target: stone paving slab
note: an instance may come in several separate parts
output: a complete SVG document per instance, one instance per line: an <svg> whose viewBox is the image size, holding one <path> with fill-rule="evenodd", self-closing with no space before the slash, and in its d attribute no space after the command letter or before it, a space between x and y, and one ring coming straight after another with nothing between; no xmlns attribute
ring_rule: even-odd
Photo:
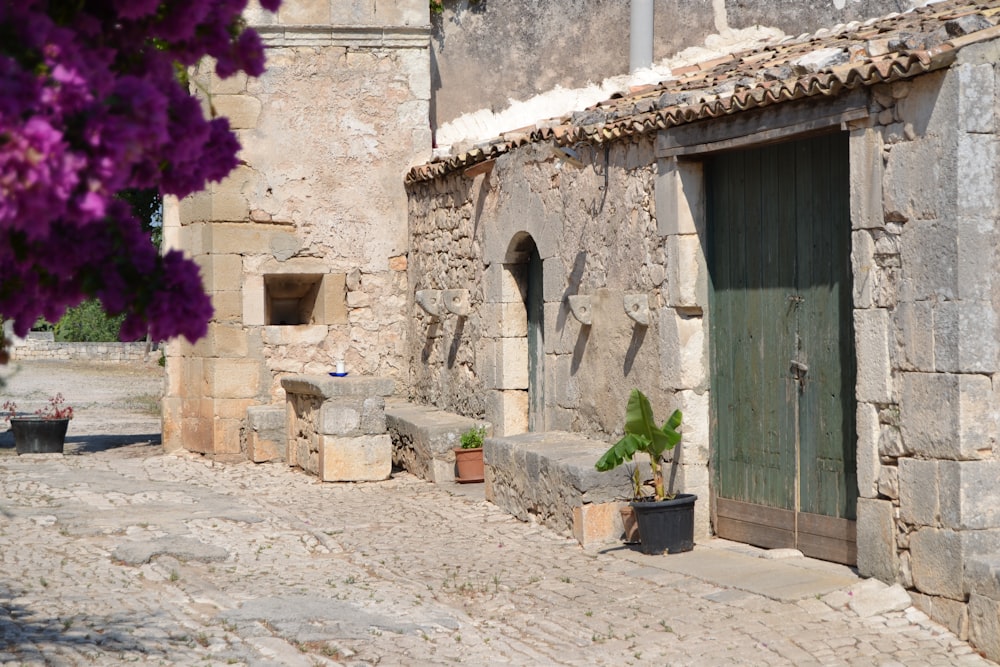
<svg viewBox="0 0 1000 667"><path fill-rule="evenodd" d="M170 456L123 447L60 457L17 457L0 446L0 663L85 665L136 662L184 665L414 665L437 664L589 665L795 665L989 665L964 642L913 608L861 617L846 604L859 579L819 599L811 590L774 596L787 582L757 585L750 573L776 566L834 577L810 559L768 560L720 546L700 548L687 557L647 557L627 549L584 550L571 538L536 524L519 522L472 493L458 495L399 471L385 482L330 484L277 464L213 464L194 455Z"/></svg>

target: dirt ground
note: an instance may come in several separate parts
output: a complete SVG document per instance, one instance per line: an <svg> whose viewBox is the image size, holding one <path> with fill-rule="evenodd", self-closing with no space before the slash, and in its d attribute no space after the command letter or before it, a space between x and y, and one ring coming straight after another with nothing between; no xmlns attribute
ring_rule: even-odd
<svg viewBox="0 0 1000 667"><path fill-rule="evenodd" d="M147 453L151 447L159 448L161 441L160 401L164 390L164 370L154 361L147 363L103 363L72 361L38 361L30 360L0 365L0 405L9 400L15 401L19 414L31 413L47 404L49 397L62 392L66 403L74 408L74 415L67 432L66 454L98 451L111 448L132 447ZM0 456L13 454L13 438L5 421L0 420Z"/></svg>

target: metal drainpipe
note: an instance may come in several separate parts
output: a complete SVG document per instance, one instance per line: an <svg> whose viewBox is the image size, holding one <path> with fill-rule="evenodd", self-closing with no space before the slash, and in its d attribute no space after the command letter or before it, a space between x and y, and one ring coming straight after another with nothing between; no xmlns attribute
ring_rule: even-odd
<svg viewBox="0 0 1000 667"><path fill-rule="evenodd" d="M652 66L653 58L653 36L654 0L631 0L630 37L630 73Z"/></svg>

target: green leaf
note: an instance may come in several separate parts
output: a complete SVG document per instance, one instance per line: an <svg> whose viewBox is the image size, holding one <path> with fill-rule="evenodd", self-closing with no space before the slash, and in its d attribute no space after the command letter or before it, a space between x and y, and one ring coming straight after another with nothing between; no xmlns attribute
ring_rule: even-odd
<svg viewBox="0 0 1000 667"><path fill-rule="evenodd" d="M682 415L681 410L676 410L662 427L657 427L653 415L652 409L648 399L643 393L636 389L631 393L626 409L625 436L609 449L594 465L600 471L611 470L625 461L631 460L637 452L643 452L649 455L653 461L658 461L665 451L672 449L679 443L681 436L676 429L681 425Z"/></svg>

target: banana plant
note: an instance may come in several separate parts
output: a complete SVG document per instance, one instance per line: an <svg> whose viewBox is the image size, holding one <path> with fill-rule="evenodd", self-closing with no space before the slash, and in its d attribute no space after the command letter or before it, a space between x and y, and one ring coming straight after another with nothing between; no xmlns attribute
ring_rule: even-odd
<svg viewBox="0 0 1000 667"><path fill-rule="evenodd" d="M665 452L673 449L681 441L681 435L677 430L682 420L682 412L676 409L662 427L657 427L648 398L639 389L633 389L627 405L624 432L624 436L601 456L594 466L599 471L610 471L626 461L631 461L636 454L642 452L649 456L653 479L656 501L672 498L675 494L666 492L664 485L662 458ZM638 476L638 466L632 475ZM634 479L632 484L639 489Z"/></svg>

